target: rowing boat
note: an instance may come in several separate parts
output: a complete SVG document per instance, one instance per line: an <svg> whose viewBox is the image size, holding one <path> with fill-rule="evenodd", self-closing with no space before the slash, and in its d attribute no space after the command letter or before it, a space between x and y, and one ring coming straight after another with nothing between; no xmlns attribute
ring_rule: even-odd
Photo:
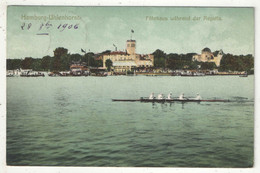
<svg viewBox="0 0 260 173"><path fill-rule="evenodd" d="M117 102L230 102L230 100L220 99L203 99L199 100L195 99L153 99L141 98L139 99L112 99L112 101Z"/></svg>

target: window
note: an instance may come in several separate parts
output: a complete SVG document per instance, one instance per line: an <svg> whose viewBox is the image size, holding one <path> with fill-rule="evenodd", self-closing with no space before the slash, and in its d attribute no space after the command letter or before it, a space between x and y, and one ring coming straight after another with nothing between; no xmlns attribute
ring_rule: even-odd
<svg viewBox="0 0 260 173"><path fill-rule="evenodd" d="M131 47L135 47L135 44L131 44Z"/></svg>

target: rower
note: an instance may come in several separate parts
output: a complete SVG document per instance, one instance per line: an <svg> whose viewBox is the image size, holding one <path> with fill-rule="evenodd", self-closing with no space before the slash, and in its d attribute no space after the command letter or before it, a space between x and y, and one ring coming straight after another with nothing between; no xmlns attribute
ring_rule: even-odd
<svg viewBox="0 0 260 173"><path fill-rule="evenodd" d="M184 93L181 93L180 97L179 95L179 100L184 100Z"/></svg>
<svg viewBox="0 0 260 173"><path fill-rule="evenodd" d="M162 98L163 100L163 94L160 93L157 98L161 100Z"/></svg>
<svg viewBox="0 0 260 173"><path fill-rule="evenodd" d="M202 99L200 95L199 94L198 92L197 95L195 99L197 100L201 100Z"/></svg>
<svg viewBox="0 0 260 173"><path fill-rule="evenodd" d="M171 91L168 95L167 99L169 100L173 98L171 98L172 96L172 95Z"/></svg>
<svg viewBox="0 0 260 173"><path fill-rule="evenodd" d="M149 99L154 99L154 93L151 93L149 97Z"/></svg>

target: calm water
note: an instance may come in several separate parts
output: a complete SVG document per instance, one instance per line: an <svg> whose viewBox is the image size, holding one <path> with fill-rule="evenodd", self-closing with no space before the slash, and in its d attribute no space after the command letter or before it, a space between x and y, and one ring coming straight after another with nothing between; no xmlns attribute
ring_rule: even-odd
<svg viewBox="0 0 260 173"><path fill-rule="evenodd" d="M247 97L251 102L254 98L254 76L243 78L235 76L187 77L155 77L137 76L133 77L121 76L111 76L107 77L57 77L21 78L17 77L7 78L7 165L14 165L92 166L161 167L249 167L253 165L254 149L254 102L206 103L173 103L159 104L132 102L128 103L112 102L112 98L125 98L134 99L144 96L148 96L151 92L167 94L171 91L177 97L182 91L187 96L195 96L198 91L203 98L210 98L237 99L242 100Z"/></svg>

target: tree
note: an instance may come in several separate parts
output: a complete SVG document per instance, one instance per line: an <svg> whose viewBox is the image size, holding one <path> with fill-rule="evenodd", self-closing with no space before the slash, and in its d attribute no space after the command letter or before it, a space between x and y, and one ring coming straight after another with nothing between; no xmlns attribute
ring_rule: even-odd
<svg viewBox="0 0 260 173"><path fill-rule="evenodd" d="M22 60L20 59L7 59L7 63L6 61L7 65L7 70L13 70L21 68L21 64Z"/></svg>
<svg viewBox="0 0 260 173"><path fill-rule="evenodd" d="M24 69L31 69L32 68L33 58L31 57L27 57L23 60L22 60L21 64L21 68Z"/></svg>
<svg viewBox="0 0 260 173"><path fill-rule="evenodd" d="M69 54L65 54L67 55L62 55L61 58L61 65L59 70L61 71L65 71L70 70L71 60L71 58Z"/></svg>
<svg viewBox="0 0 260 173"><path fill-rule="evenodd" d="M167 66L165 67L172 69L181 69L183 66L181 61L181 57L177 54L176 54L170 53L172 54L168 54L167 57Z"/></svg>
<svg viewBox="0 0 260 173"><path fill-rule="evenodd" d="M108 71L110 71L112 66L113 66L113 62L109 59L107 59L105 63L106 67L107 67Z"/></svg>
<svg viewBox="0 0 260 173"><path fill-rule="evenodd" d="M93 52L89 52L86 54L86 58L87 62L86 62L88 66L98 67L96 65L95 56Z"/></svg>
<svg viewBox="0 0 260 173"><path fill-rule="evenodd" d="M212 70L218 67L216 65L214 62L203 62L201 65L201 69L204 70Z"/></svg>
<svg viewBox="0 0 260 173"><path fill-rule="evenodd" d="M56 71L60 71L61 67L61 58L55 58L53 62L53 70Z"/></svg>
<svg viewBox="0 0 260 173"><path fill-rule="evenodd" d="M199 68L197 67L203 63L204 62L199 62L196 60L194 61L192 61L189 67L190 70L194 70Z"/></svg>
<svg viewBox="0 0 260 173"><path fill-rule="evenodd" d="M31 66L32 70L39 71L43 70L42 69L41 63L42 59L36 58L38 59L33 59L32 65Z"/></svg>
<svg viewBox="0 0 260 173"><path fill-rule="evenodd" d="M224 55L221 60L220 65L219 71L220 70L221 71L251 71L252 68L254 68L254 57L251 55L245 55L247 56L242 55L238 56L230 54L224 54Z"/></svg>
<svg viewBox="0 0 260 173"><path fill-rule="evenodd" d="M79 54L71 54L70 56L70 60L75 62L80 61L82 60L82 56Z"/></svg>
<svg viewBox="0 0 260 173"><path fill-rule="evenodd" d="M52 66L53 70L58 71L65 70L67 69L67 65L66 62L68 54L68 49L61 47L59 47L55 49L54 52L54 59L52 63L53 63Z"/></svg>
<svg viewBox="0 0 260 173"><path fill-rule="evenodd" d="M42 69L45 71L50 70L51 57L49 56L45 56L42 58L41 65Z"/></svg>
<svg viewBox="0 0 260 173"><path fill-rule="evenodd" d="M54 57L57 57L58 58L62 56L63 55L69 54L68 53L68 49L61 47L59 47L55 49L54 52Z"/></svg>
<svg viewBox="0 0 260 173"><path fill-rule="evenodd" d="M183 66L188 66L188 69L196 69L197 67L197 63L193 62L192 59L193 55L195 55L195 53L181 54L171 53L167 55L166 62L166 67L174 70L178 69L182 69L185 67Z"/></svg>
<svg viewBox="0 0 260 173"><path fill-rule="evenodd" d="M162 50L158 49L154 52L153 51L154 59L154 66L157 67L164 67L165 69L166 65L166 52L165 54Z"/></svg>
<svg viewBox="0 0 260 173"><path fill-rule="evenodd" d="M102 67L103 65L103 61L101 60L95 60L95 67Z"/></svg>

